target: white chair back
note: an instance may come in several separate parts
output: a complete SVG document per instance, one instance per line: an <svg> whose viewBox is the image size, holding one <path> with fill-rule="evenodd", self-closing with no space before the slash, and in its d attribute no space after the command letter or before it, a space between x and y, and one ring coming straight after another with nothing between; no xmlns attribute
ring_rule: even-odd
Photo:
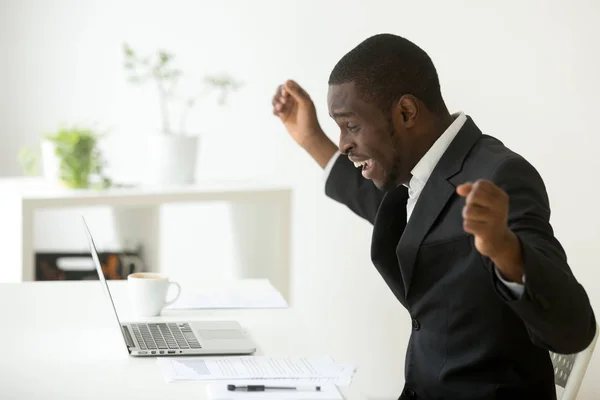
<svg viewBox="0 0 600 400"><path fill-rule="evenodd" d="M551 357L554 368L555 382L556 386L563 388L562 394L558 400L575 400L584 377L591 357L593 353L600 331L600 326L597 325L595 336L590 345L584 350L576 354L564 355L550 352Z"/></svg>

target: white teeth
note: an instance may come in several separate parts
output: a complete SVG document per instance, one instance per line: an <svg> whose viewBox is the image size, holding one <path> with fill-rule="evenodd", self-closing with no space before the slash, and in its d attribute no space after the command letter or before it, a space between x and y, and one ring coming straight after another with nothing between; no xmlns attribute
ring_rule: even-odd
<svg viewBox="0 0 600 400"><path fill-rule="evenodd" d="M362 167L364 165L366 165L372 161L370 159L368 160L356 162L354 162L354 166L357 168Z"/></svg>

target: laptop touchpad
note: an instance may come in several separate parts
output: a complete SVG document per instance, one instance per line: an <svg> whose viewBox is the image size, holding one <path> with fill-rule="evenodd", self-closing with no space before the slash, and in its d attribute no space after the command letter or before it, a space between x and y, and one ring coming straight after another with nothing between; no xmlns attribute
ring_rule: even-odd
<svg viewBox="0 0 600 400"><path fill-rule="evenodd" d="M201 329L197 331L197 332L203 340L235 340L244 338L244 333L237 329L221 329L211 330Z"/></svg>

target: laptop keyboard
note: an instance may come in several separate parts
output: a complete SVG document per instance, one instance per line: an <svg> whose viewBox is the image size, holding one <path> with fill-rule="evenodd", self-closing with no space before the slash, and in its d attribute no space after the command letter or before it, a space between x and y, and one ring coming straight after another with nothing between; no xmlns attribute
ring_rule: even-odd
<svg viewBox="0 0 600 400"><path fill-rule="evenodd" d="M147 324L132 324L132 330L140 348L143 350L194 349L200 349L201 346L188 323L179 324L175 323L149 323Z"/></svg>

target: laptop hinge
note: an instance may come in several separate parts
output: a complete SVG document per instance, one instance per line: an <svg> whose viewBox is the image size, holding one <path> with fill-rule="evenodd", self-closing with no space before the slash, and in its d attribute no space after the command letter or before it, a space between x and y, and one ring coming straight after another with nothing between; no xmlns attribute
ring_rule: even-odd
<svg viewBox="0 0 600 400"><path fill-rule="evenodd" d="M128 326L122 325L123 334L127 345L128 347L135 348L136 346L133 340L127 327Z"/></svg>

